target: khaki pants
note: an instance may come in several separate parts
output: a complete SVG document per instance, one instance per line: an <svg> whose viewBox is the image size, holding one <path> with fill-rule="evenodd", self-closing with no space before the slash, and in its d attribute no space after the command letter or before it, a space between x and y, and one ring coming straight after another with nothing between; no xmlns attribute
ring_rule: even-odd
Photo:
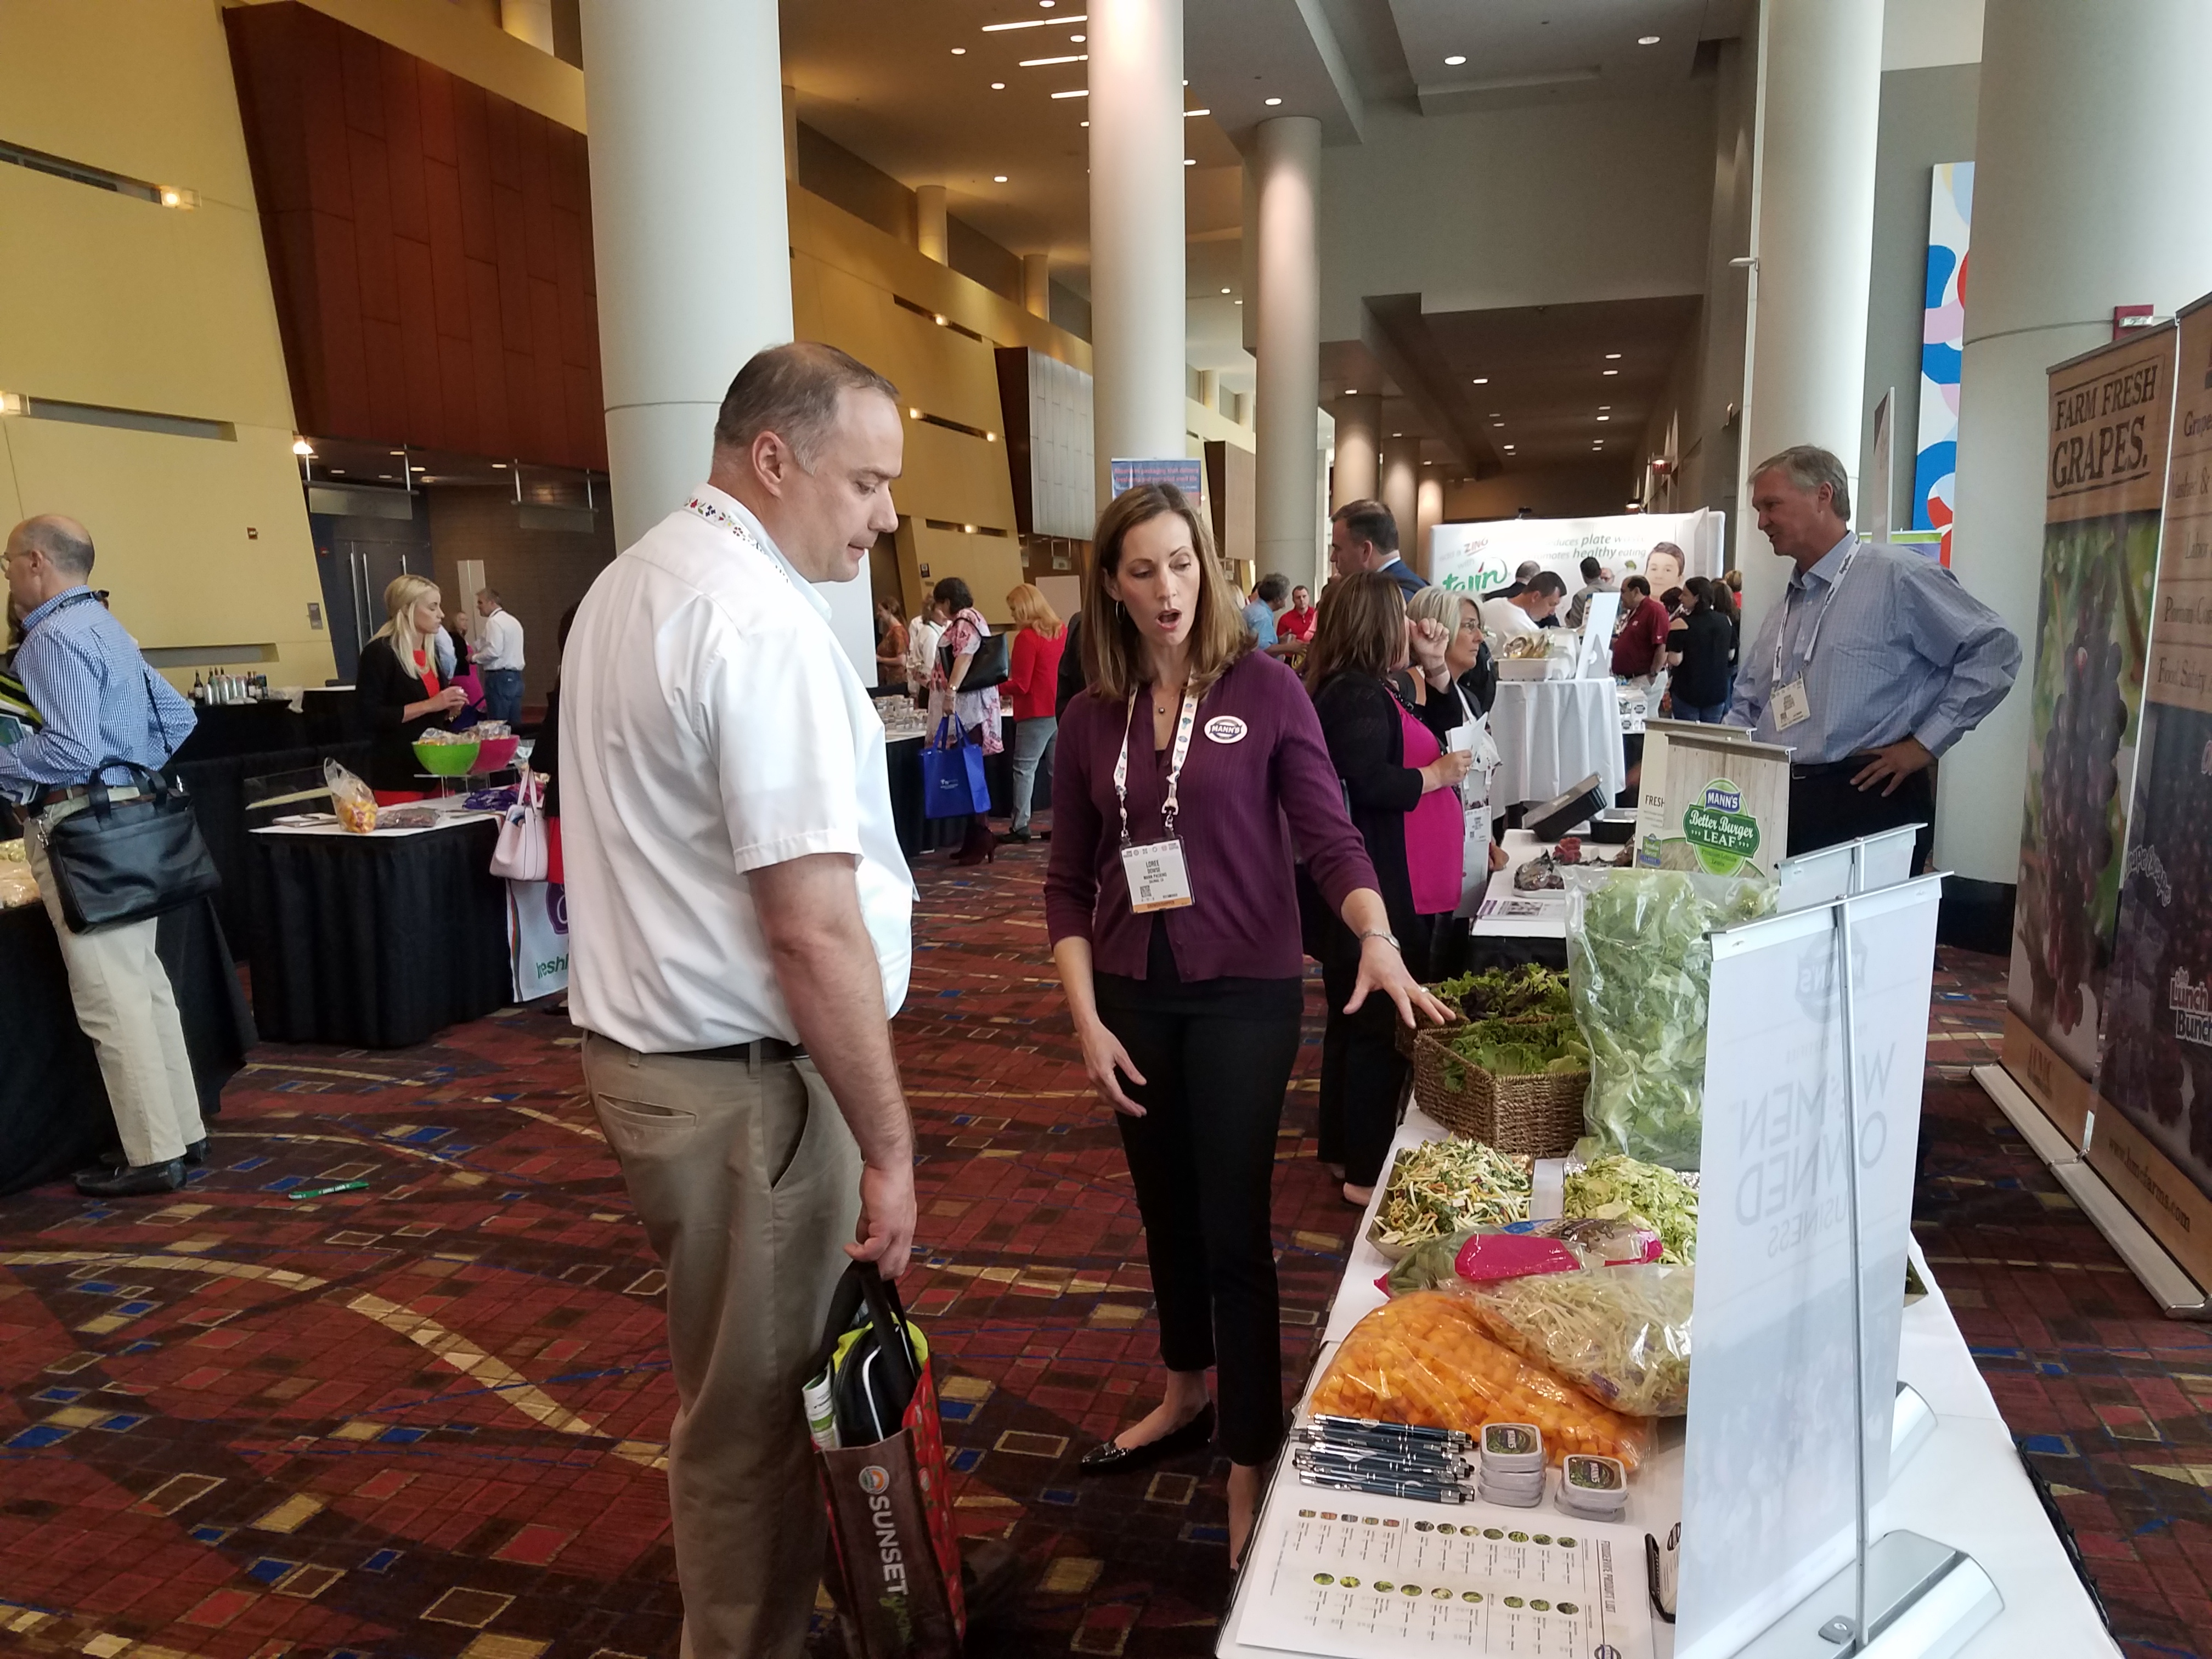
<svg viewBox="0 0 2212 1659"><path fill-rule="evenodd" d="M670 1486L678 1572L684 1604L683 1659L799 1659L823 1561L827 1525L800 1395L858 1218L859 1151L811 1060L749 1061L641 1054L599 1035L586 1034L582 1063L600 1124L620 1159L629 1193L666 1274L669 1342L678 1398L670 1453Z"/></svg>
<svg viewBox="0 0 2212 1659"><path fill-rule="evenodd" d="M84 933L72 933L64 920L40 824L33 822L27 836L27 856L60 945L79 1026L93 1042L125 1158L134 1166L180 1158L186 1146L204 1137L198 1093L168 974L156 955L156 919Z"/></svg>

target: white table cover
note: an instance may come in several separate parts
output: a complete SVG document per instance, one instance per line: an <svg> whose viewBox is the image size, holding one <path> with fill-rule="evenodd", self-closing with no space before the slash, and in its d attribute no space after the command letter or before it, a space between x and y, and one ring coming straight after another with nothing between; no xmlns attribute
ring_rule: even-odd
<svg viewBox="0 0 2212 1659"><path fill-rule="evenodd" d="M1600 679L1499 682L1490 718L1492 731L1502 760L1492 799L1505 805L1550 800L1594 773L1601 778L1609 801L1626 787L1620 708L1613 680Z"/></svg>

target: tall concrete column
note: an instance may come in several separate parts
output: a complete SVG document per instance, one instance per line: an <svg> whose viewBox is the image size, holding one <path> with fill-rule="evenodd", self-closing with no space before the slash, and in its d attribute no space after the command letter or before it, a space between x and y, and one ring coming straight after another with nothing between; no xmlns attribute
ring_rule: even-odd
<svg viewBox="0 0 2212 1659"><path fill-rule="evenodd" d="M1430 534L1443 519L1443 486L1436 467L1425 466L1419 470L1415 507L1416 538L1413 545L1416 551L1406 555L1407 562L1425 576L1431 574L1429 546Z"/></svg>
<svg viewBox="0 0 2212 1659"><path fill-rule="evenodd" d="M1261 570L1304 570L1314 563L1319 533L1314 508L1317 489L1316 414L1319 398L1319 288L1317 233L1321 124L1312 117L1288 117L1263 121L1256 127L1251 172L1255 188L1255 285L1251 292L1256 307L1255 464L1256 559Z"/></svg>
<svg viewBox="0 0 2212 1659"><path fill-rule="evenodd" d="M1408 564L1417 564L1415 550L1418 526L1418 483L1419 449L1419 439L1385 437L1382 442L1379 497L1390 510L1398 527L1403 556Z"/></svg>
<svg viewBox="0 0 2212 1659"><path fill-rule="evenodd" d="M945 186L926 185L918 187L915 192L917 214L917 249L926 257L941 264L949 264L949 239L947 222L947 194Z"/></svg>
<svg viewBox="0 0 2212 1659"><path fill-rule="evenodd" d="M1050 318L1049 279L1050 263L1048 254L1039 253L1022 255L1024 304L1025 310L1032 315L1048 321Z"/></svg>
<svg viewBox="0 0 2212 1659"><path fill-rule="evenodd" d="M1741 468L1795 444L1815 444L1837 454L1848 470L1858 465L1869 284L1884 8L1881 0L1770 0L1765 11L1754 169L1749 320ZM1747 629L1753 629L1787 581L1788 568L1754 527L1746 490L1739 489L1735 562L1743 570Z"/></svg>
<svg viewBox="0 0 2212 1659"><path fill-rule="evenodd" d="M1978 880L2017 881L2044 521L2047 367L2109 340L2114 306L2147 302L2166 315L2212 288L2212 221L2195 206L2212 198L2212 153L2201 133L2202 69L2212 58L2212 10L2191 0L2116 0L2084 9L2057 0L2007 0L1985 10L1976 142L1972 266L1966 313L1953 569L1967 590L2000 612L2023 645L2021 677L2005 702L1942 761L1935 858L1939 866Z"/></svg>
<svg viewBox="0 0 2212 1659"><path fill-rule="evenodd" d="M1182 457L1185 453L1186 329L1182 0L1103 0L1087 9L1094 432L1097 499L1102 508L1110 499L1110 459Z"/></svg>
<svg viewBox="0 0 2212 1659"><path fill-rule="evenodd" d="M592 132L590 158L601 368L617 545L627 545L682 501L708 471L714 417L732 378L755 351L793 337L776 0L584 0L581 13Z"/></svg>
<svg viewBox="0 0 2212 1659"><path fill-rule="evenodd" d="M1378 496L1381 460L1376 425L1381 400L1366 395L1343 398L1334 407L1335 434L1330 505L1332 511L1349 502Z"/></svg>

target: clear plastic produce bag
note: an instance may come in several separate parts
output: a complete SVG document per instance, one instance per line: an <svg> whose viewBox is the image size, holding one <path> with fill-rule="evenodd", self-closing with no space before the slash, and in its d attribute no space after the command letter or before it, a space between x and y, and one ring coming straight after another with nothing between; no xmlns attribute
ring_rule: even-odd
<svg viewBox="0 0 2212 1659"><path fill-rule="evenodd" d="M1541 1429L1548 1459L1555 1464L1576 1451L1615 1456L1633 1471L1650 1449L1651 1425L1600 1403L1540 1364L1523 1359L1486 1334L1471 1300L1454 1291L1431 1290L1399 1297L1364 1316L1345 1340L1310 1398L1313 1413L1476 1432L1486 1420L1530 1423Z"/></svg>
<svg viewBox="0 0 2212 1659"><path fill-rule="evenodd" d="M1473 1304L1481 1329L1522 1358L1547 1365L1594 1397L1631 1416L1680 1416L1687 1413L1694 1267L1651 1265L1610 1267L1475 1284L1462 1281L1457 1291Z"/></svg>
<svg viewBox="0 0 2212 1659"><path fill-rule="evenodd" d="M1585 1122L1601 1148L1680 1170L1698 1167L1711 951L1708 930L1770 913L1778 892L1771 881L1638 869L1569 884L1567 936L1571 997L1591 1055L1591 1084L1586 1097Z"/></svg>

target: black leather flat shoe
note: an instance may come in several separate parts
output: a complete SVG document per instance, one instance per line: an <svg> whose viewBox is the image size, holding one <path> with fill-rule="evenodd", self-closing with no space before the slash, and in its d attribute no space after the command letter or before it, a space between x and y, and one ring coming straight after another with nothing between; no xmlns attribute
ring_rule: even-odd
<svg viewBox="0 0 2212 1659"><path fill-rule="evenodd" d="M80 1171L74 1178L76 1188L82 1194L97 1197L118 1197L174 1193L185 1185L182 1158L141 1166L125 1166L117 1169L98 1168Z"/></svg>
<svg viewBox="0 0 2212 1659"><path fill-rule="evenodd" d="M1178 1455L1206 1447L1212 1442L1215 1424L1215 1407L1210 1401L1189 1422L1164 1436L1135 1447L1124 1448L1110 1440L1085 1453L1079 1462L1079 1472L1085 1475L1099 1475L1136 1471Z"/></svg>

